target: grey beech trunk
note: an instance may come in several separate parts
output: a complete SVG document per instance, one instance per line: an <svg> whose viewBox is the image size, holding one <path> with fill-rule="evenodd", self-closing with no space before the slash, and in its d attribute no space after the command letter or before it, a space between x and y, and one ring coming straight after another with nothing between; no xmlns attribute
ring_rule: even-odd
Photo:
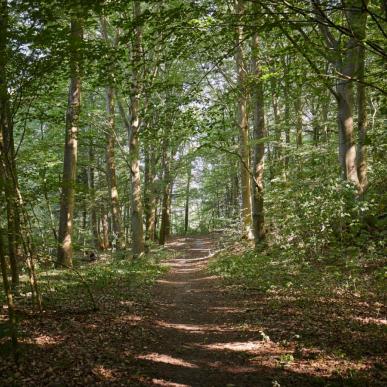
<svg viewBox="0 0 387 387"><path fill-rule="evenodd" d="M105 154L106 162L106 174L111 212L112 216L112 224L113 238L116 242L116 247L119 249L123 248L125 244L122 226L122 219L118 192L116 172L115 149L115 140L116 136L115 129L115 94L113 84L113 71L112 66L108 66L109 79L105 88L107 122L105 134L106 148ZM106 19L102 16L100 20L101 29L101 33L106 44L110 46L109 38Z"/></svg>
<svg viewBox="0 0 387 387"><path fill-rule="evenodd" d="M78 18L74 18L71 22L70 49L70 83L68 97L68 105L66 114L65 141L63 173L58 238L58 243L57 266L61 267L65 266L72 267L72 262L73 249L72 242L73 219L75 196L75 190L77 163L77 152L80 110L81 100L81 64L80 45L82 42L83 34L82 21Z"/></svg>
<svg viewBox="0 0 387 387"><path fill-rule="evenodd" d="M105 90L106 96L107 125L106 130L106 151L105 155L106 159L106 174L108 186L110 206L111 206L113 237L117 241L116 245L119 249L124 247L124 244L122 230L122 219L121 215L117 184L115 154L115 111L114 92L113 87L107 85Z"/></svg>
<svg viewBox="0 0 387 387"><path fill-rule="evenodd" d="M244 33L241 20L244 14L244 0L235 0L235 10L238 25L236 31L236 48L235 57L238 82L237 122L239 130L240 160L241 191L242 201L241 215L243 228L242 232L243 236L249 239L253 238L252 231L251 200L250 169L249 131L248 122L248 94L246 88L246 66L243 47Z"/></svg>
<svg viewBox="0 0 387 387"><path fill-rule="evenodd" d="M139 114L140 106L140 74L139 69L141 57L141 43L142 37L141 26L135 28L132 52L132 74L131 97L131 111L130 134L129 140L130 160L131 194L131 221L132 243L132 250L134 259L144 253L144 249L143 215L142 202L140 167L140 147L139 140L140 118ZM133 4L133 18L138 21L141 14L140 2L136 0Z"/></svg>
<svg viewBox="0 0 387 387"><path fill-rule="evenodd" d="M364 19L360 24L358 32L358 37L360 39L360 45L358 48L358 64L356 74L358 80L357 87L357 98L358 120L358 136L357 159L357 170L359 182L359 192L362 196L368 187L367 166L367 148L366 144L367 128L368 124L367 119L367 106L366 85L364 84L365 68L365 55L366 53L363 41L365 37L366 15Z"/></svg>
<svg viewBox="0 0 387 387"><path fill-rule="evenodd" d="M336 71L338 78L336 86L336 97L338 109L339 149L339 157L342 174L343 177L356 186L359 192L361 192L361 186L359 182L358 169L359 158L357 163L354 129L354 119L353 115L354 103L353 83L358 75L359 60L363 60L359 54L359 47L361 47L365 38L365 30L367 13L363 8L368 5L368 0L347 0L343 12L346 18L349 34L343 50L340 43L331 32L324 20L326 20L324 13L320 6L320 0L311 0L317 17L319 20L319 28L327 46L334 55L329 55L329 59ZM362 119L361 114L358 118Z"/></svg>
<svg viewBox="0 0 387 387"><path fill-rule="evenodd" d="M252 40L252 69L255 76L252 95L253 111L253 138L254 144L253 175L254 179L253 186L253 227L255 246L257 247L264 238L265 234L264 209L264 184L263 180L264 166L264 150L265 152L264 138L266 134L264 110L264 102L263 83L261 79L261 71L259 63L259 38L258 33L254 33ZM257 3L253 8L258 15L260 8Z"/></svg>
<svg viewBox="0 0 387 387"><path fill-rule="evenodd" d="M171 172L170 174L171 162L170 157L167 152L169 142L165 139L164 145L162 162L163 176L162 200L161 209L161 219L159 239L159 244L164 245L169 233L170 221L170 204L171 182Z"/></svg>
<svg viewBox="0 0 387 387"><path fill-rule="evenodd" d="M156 194L156 157L154 152L150 152L149 145L145 146L145 163L144 180L145 184L144 191L144 206L146 234L146 240L155 241L156 210L156 205L157 201Z"/></svg>
<svg viewBox="0 0 387 387"><path fill-rule="evenodd" d="M90 230L93 237L93 244L95 249L100 249L99 237L96 205L95 192L95 171L94 164L95 160L94 147L93 140L90 140L89 147L89 165L87 170L88 176L88 187L90 198L90 215L89 213L90 221Z"/></svg>
<svg viewBox="0 0 387 387"><path fill-rule="evenodd" d="M184 227L184 233L187 234L189 229L189 212L190 192L191 172L192 168L190 164L189 167L187 169L187 178L186 191L185 196L186 194L185 207Z"/></svg>

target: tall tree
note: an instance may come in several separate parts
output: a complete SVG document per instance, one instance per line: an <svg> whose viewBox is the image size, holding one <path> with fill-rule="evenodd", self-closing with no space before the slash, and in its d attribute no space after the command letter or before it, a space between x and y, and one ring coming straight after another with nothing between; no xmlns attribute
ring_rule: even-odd
<svg viewBox="0 0 387 387"><path fill-rule="evenodd" d="M263 87L262 74L259 61L259 35L256 30L252 38L252 67L254 78L252 97L253 109L253 145L254 149L253 168L253 194L252 198L253 210L253 228L255 245L258 246L265 236L264 205L264 188L263 184L264 162L264 155L265 151L264 138L266 136ZM254 14L260 15L260 8L258 3L254 5Z"/></svg>
<svg viewBox="0 0 387 387"><path fill-rule="evenodd" d="M139 140L140 118L140 73L139 69L141 62L141 54L142 32L140 24L141 8L140 1L134 1L133 6L133 18L136 23L133 39L132 52L132 72L131 95L131 116L129 142L130 160L131 194L131 220L132 242L132 249L133 257L139 257L144 251L143 213L140 168L140 147Z"/></svg>
<svg viewBox="0 0 387 387"><path fill-rule="evenodd" d="M341 4L343 13L347 23L347 28L350 32L347 38L343 50L338 38L329 30L329 18L322 8L319 0L312 0L312 4L317 18L320 31L324 39L326 46L332 53L328 57L334 67L337 76L336 95L338 110L339 138L339 155L342 172L343 177L355 185L360 190L358 171L356 160L356 152L354 126L354 117L353 113L354 107L354 98L353 85L358 72L359 50L362 45L361 41L365 39L365 26L367 15L363 8L367 6L369 0L349 0ZM364 61L364 56L360 59Z"/></svg>
<svg viewBox="0 0 387 387"><path fill-rule="evenodd" d="M77 17L73 17L71 21L70 44L70 83L68 95L68 103L66 115L64 156L61 199L59 224L58 239L58 248L57 263L58 267L64 266L71 267L72 265L73 248L72 243L73 218L75 199L75 189L77 165L77 153L80 109L81 107L81 47L83 36L83 27L81 18Z"/></svg>
<svg viewBox="0 0 387 387"><path fill-rule="evenodd" d="M0 5L0 143L2 160L1 171L3 176L6 201L7 205L8 247L8 252L11 266L12 282L12 286L17 286L19 282L18 257L21 253L20 248L21 232L19 208L18 207L18 183L15 154L13 121L10 108L10 99L8 87L8 79L7 75L9 52L8 41L9 33L8 28L9 24L8 9L8 4L7 0L1 0Z"/></svg>
<svg viewBox="0 0 387 387"><path fill-rule="evenodd" d="M237 122L239 130L240 154L241 196L242 194L242 212L243 236L251 239L253 235L251 227L252 223L251 210L251 196L250 173L250 160L249 137L248 114L248 93L246 87L246 63L243 46L245 37L243 25L243 18L245 11L244 0L235 0L234 5L237 23L236 34L236 48L235 57L238 82Z"/></svg>
<svg viewBox="0 0 387 387"><path fill-rule="evenodd" d="M109 197L111 206L112 220L112 229L117 248L122 248L124 244L122 229L122 219L120 207L117 182L116 171L115 148L115 139L116 135L115 128L115 94L113 84L113 78L114 74L112 66L108 66L106 77L107 77L108 81L105 87L107 122L105 134L106 144L105 159L106 157L106 176L108 185ZM103 16L101 19L101 33L107 45L110 46L106 20ZM115 41L113 45L117 45Z"/></svg>

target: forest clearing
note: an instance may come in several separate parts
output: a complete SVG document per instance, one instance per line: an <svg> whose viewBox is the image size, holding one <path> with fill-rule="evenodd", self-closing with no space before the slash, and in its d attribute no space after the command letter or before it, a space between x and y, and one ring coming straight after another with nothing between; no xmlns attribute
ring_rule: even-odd
<svg viewBox="0 0 387 387"><path fill-rule="evenodd" d="M0 0L0 278L0 386L83 386L92 385L197 387L214 386L387 386L386 249L387 225L386 38L387 6L383 0Z"/></svg>

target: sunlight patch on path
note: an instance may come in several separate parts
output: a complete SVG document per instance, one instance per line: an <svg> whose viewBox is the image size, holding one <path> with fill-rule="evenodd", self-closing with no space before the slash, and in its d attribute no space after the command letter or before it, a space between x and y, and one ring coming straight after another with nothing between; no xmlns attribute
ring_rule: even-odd
<svg viewBox="0 0 387 387"><path fill-rule="evenodd" d="M179 366L190 368L199 368L198 366L192 363L186 361L182 359L176 358L173 357L168 355L156 353L154 352L155 353L150 353L146 355L141 355L137 356L137 359L143 360L147 360L155 362L162 363Z"/></svg>
<svg viewBox="0 0 387 387"><path fill-rule="evenodd" d="M175 383L167 381L160 379L154 379L156 378L152 379L152 383L155 385L159 386L172 387L191 387L190 385L184 384Z"/></svg>

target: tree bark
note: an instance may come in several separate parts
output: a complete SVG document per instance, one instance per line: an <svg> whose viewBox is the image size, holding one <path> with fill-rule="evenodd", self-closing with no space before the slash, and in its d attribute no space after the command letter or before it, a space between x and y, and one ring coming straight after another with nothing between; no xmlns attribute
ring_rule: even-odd
<svg viewBox="0 0 387 387"><path fill-rule="evenodd" d="M146 240L155 241L155 232L156 210L156 189L155 185L156 173L155 166L156 168L156 158L154 152L150 152L149 145L145 147L145 165L144 180L145 184L144 195L144 206L146 234Z"/></svg>
<svg viewBox="0 0 387 387"><path fill-rule="evenodd" d="M114 236L113 236L116 241L117 248L122 249L124 246L122 231L122 220L118 193L116 172L115 151L115 114L114 91L112 86L106 86L106 107L107 115L106 144L106 174L109 194L109 198L112 215L112 227Z"/></svg>
<svg viewBox="0 0 387 387"><path fill-rule="evenodd" d="M18 351L17 324L15 307L13 299L13 295L8 281L7 268L3 243L3 232L0 227L0 263L2 275L3 285L4 291L6 296L6 300L8 308L8 312L10 332L10 336L15 360L18 361Z"/></svg>
<svg viewBox="0 0 387 387"><path fill-rule="evenodd" d="M64 160L62 186L58 239L58 244L57 267L67 266L71 268L73 251L72 242L73 218L75 198L76 169L77 165L77 149L79 125L81 86L81 69L80 46L82 42L83 34L82 21L75 17L71 22L70 51L70 68L71 76L69 89L68 102L66 117L65 140Z"/></svg>
<svg viewBox="0 0 387 387"><path fill-rule="evenodd" d="M253 133L254 147L253 172L254 179L253 186L253 226L255 246L258 247L260 242L264 239L265 235L264 202L264 184L263 180L264 166L264 156L265 146L263 140L266 135L264 108L264 102L263 83L261 79L261 70L259 64L259 38L258 33L254 33L252 40L252 65L255 78L254 87L252 95L253 109L253 123L254 129ZM260 12L258 2L254 7L257 14Z"/></svg>
<svg viewBox="0 0 387 387"><path fill-rule="evenodd" d="M0 142L2 162L2 173L7 206L7 221L8 253L11 267L12 285L15 288L19 283L19 278L18 259L21 254L21 229L17 190L18 183L15 156L13 125L10 109L10 103L8 89L7 69L8 53L8 1L2 0L0 2Z"/></svg>
<svg viewBox="0 0 387 387"><path fill-rule="evenodd" d="M250 170L249 130L248 123L248 100L246 88L246 66L243 49L244 31L241 23L241 19L244 14L244 0L235 0L235 12L237 17L236 44L236 48L235 57L238 83L237 123L239 130L240 154L241 158L240 167L242 203L241 214L243 228L242 233L243 237L250 239L253 237L252 232L251 199Z"/></svg>
<svg viewBox="0 0 387 387"><path fill-rule="evenodd" d="M132 74L131 97L131 130L129 141L130 158L131 194L131 220L132 242L132 249L133 257L135 258L143 254L144 250L143 215L142 202L140 168L140 153L139 136L140 120L139 111L140 87L139 89L140 76L138 68L140 64L141 56L141 47L142 33L139 25L135 29L132 51ZM136 0L133 4L133 16L137 21L141 14L140 2Z"/></svg>
<svg viewBox="0 0 387 387"><path fill-rule="evenodd" d="M189 209L190 193L191 173L191 166L190 164L187 170L187 178L186 193L185 208L184 227L184 232L185 236L188 232L189 226Z"/></svg>
<svg viewBox="0 0 387 387"><path fill-rule="evenodd" d="M95 249L98 250L100 249L99 237L96 205L95 192L95 171L94 164L95 160L94 147L93 140L90 140L89 149L89 164L87 172L88 172L88 186L90 198L90 230L93 237L93 244Z"/></svg>
<svg viewBox="0 0 387 387"><path fill-rule="evenodd" d="M162 159L163 166L163 192L161 208L161 219L159 239L159 244L164 245L167 237L168 237L168 230L170 226L170 196L171 186L170 163L170 158L168 154L167 155L169 141L165 140L163 152L163 161Z"/></svg>

